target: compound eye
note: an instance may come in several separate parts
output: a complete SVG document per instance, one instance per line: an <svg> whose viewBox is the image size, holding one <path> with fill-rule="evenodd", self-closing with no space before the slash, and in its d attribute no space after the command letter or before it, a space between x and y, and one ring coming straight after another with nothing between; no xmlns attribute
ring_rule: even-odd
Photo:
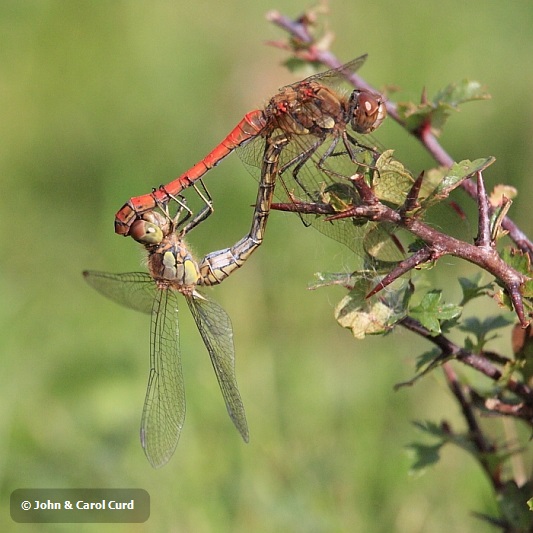
<svg viewBox="0 0 533 533"><path fill-rule="evenodd" d="M159 226L150 222L143 220L138 220L131 226L129 234L133 239L142 244L160 244L164 237L163 232Z"/></svg>

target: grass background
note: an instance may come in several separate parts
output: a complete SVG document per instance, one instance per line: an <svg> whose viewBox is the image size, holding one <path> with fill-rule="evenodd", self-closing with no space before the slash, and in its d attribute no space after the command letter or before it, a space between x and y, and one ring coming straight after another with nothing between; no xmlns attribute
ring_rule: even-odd
<svg viewBox="0 0 533 533"><path fill-rule="evenodd" d="M285 54L264 45L266 40L286 37L266 22L263 14L275 7L294 17L309 5L305 1L265 2L128 2L44 1L4 1L0 6L0 173L1 177L0 288L0 530L13 530L8 503L11 490L24 487L141 487L151 494L151 520L141 525L98 525L98 531L241 532L323 532L340 531L405 532L490 531L469 514L471 510L494 513L489 484L466 454L446 447L438 466L423 477L411 478L405 446L417 437L410 420L445 417L460 431L463 420L437 373L408 390L393 392L393 385L412 376L415 356L430 346L404 331L358 342L334 323L333 308L342 295L341 289L305 290L316 270L350 270L350 251L299 223L294 214L272 214L265 243L241 271L211 292L232 317L235 331L238 377L251 431L251 444L244 445L227 417L207 355L185 305L180 320L188 404L187 419L176 454L163 470L153 471L144 457L137 435L148 372L149 317L115 306L85 285L80 274L85 268L122 272L140 270L139 247L113 234L113 214L128 198L172 179L205 155L246 112L262 104L280 86L306 76L289 74L280 64ZM533 4L522 0L508 4L493 0L430 2L376 0L372 2L332 0L330 26L338 34L332 50L345 62L366 52L370 53L362 73L374 86L397 85L400 99L418 99L424 85L430 96L448 83L467 77L486 83L493 100L469 105L453 116L441 139L456 160L494 155L498 161L486 174L488 186L507 181L521 190L511 213L524 230L531 231L532 102ZM234 155L206 178L218 211L190 239L199 256L230 245L247 232L257 185ZM375 136L415 172L433 163L423 150L391 121ZM475 269L447 258L432 274L435 285L457 299L457 276L471 274ZM94 531L95 525L16 525L20 531ZM495 304L479 303L468 311L482 316L498 312ZM509 353L508 330L491 347Z"/></svg>

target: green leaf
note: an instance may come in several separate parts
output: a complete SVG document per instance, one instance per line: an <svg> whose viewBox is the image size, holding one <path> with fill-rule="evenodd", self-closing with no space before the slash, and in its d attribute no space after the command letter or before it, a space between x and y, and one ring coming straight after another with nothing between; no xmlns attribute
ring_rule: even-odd
<svg viewBox="0 0 533 533"><path fill-rule="evenodd" d="M483 170L495 162L495 157L489 157L477 159L473 161L465 160L454 164L450 167L439 167L428 171L425 176L423 185L420 196L420 202L423 207L427 208L447 198L453 190L457 188L461 183L478 172Z"/></svg>
<svg viewBox="0 0 533 533"><path fill-rule="evenodd" d="M526 503L531 495L533 487L529 481L519 488L514 481L508 481L498 492L498 502L501 514L509 525L508 531L521 531L526 532L531 531L533 524L533 516L529 511Z"/></svg>
<svg viewBox="0 0 533 533"><path fill-rule="evenodd" d="M500 315L496 315L483 319L482 321L476 317L465 318L459 327L462 331L474 333L478 337L486 336L488 333L497 329L505 327L513 323L515 321Z"/></svg>
<svg viewBox="0 0 533 533"><path fill-rule="evenodd" d="M481 321L478 317L470 317L462 321L458 328L462 331L473 334L476 339L476 343L472 344L470 350L478 354L485 348L486 343L498 337L498 335L488 335L498 329L505 327L513 323L515 321L500 315L488 317Z"/></svg>
<svg viewBox="0 0 533 533"><path fill-rule="evenodd" d="M413 462L411 466L411 473L424 470L424 469L437 463L440 458L440 449L446 442L442 442L432 445L427 445L419 443L411 443L405 447L410 451L412 456Z"/></svg>
<svg viewBox="0 0 533 533"><path fill-rule="evenodd" d="M527 315L533 313L533 272L528 254L512 248L506 248L501 253L502 259L509 265L516 270L529 278L520 288L520 291L523 297L523 303ZM500 291L496 296L501 304L512 310L513 306L508 296L504 291ZM500 286L502 284L496 280Z"/></svg>
<svg viewBox="0 0 533 533"><path fill-rule="evenodd" d="M417 357L416 366L416 370L419 371L426 366L432 366L435 362L442 354L441 350L437 348L433 348L433 349L424 353Z"/></svg>
<svg viewBox="0 0 533 533"><path fill-rule="evenodd" d="M430 124L432 131L435 135L439 135L445 123L453 110L457 111L460 104L470 101L490 99L490 95L486 93L480 84L476 81L464 80L458 83L449 85L437 93L431 102L425 101L419 104L415 104L411 102L403 103L398 103L398 112L405 122L408 128L412 131L416 131L424 124Z"/></svg>
<svg viewBox="0 0 533 533"><path fill-rule="evenodd" d="M503 250L501 254L502 259L509 265L521 273L529 277L533 277L533 273L531 269L531 265L529 257L527 253L508 247Z"/></svg>
<svg viewBox="0 0 533 533"><path fill-rule="evenodd" d="M409 171L397 160L393 158L394 150L387 150L380 156L375 164L377 171L373 181L373 189L375 194L381 201L388 202L394 205L399 206L403 204L415 180Z"/></svg>
<svg viewBox="0 0 533 533"><path fill-rule="evenodd" d="M478 273L471 277L472 278L460 277L458 281L461 287L463 293L463 297L460 303L461 307L465 305L470 301L481 296L485 295L490 291L493 286L492 282L484 285L480 284L483 275L482 273Z"/></svg>
<svg viewBox="0 0 533 533"><path fill-rule="evenodd" d="M436 290L427 292L418 306L414 307L409 310L409 315L413 318L417 320L434 335L440 334L442 330L441 327L442 322L459 317L462 311L461 307L451 304L442 303L442 291Z"/></svg>
<svg viewBox="0 0 533 533"><path fill-rule="evenodd" d="M308 76L320 71L323 67L322 63L318 61L314 62L301 59L295 56L290 57L282 63L291 73L303 73Z"/></svg>
<svg viewBox="0 0 533 533"><path fill-rule="evenodd" d="M450 84L436 94L433 100L434 105L441 105L446 104L453 108L457 108L460 104L477 100L486 100L491 98L490 94L487 93L479 82L475 81L470 81L465 79L460 82Z"/></svg>
<svg viewBox="0 0 533 533"><path fill-rule="evenodd" d="M503 228L502 224L512 204L512 200L508 200L495 208L490 218L490 232L492 241L496 241L508 234L508 231Z"/></svg>
<svg viewBox="0 0 533 533"><path fill-rule="evenodd" d="M437 368L452 358L454 356L443 356L443 352L436 348L422 354L422 355L417 358L416 368L417 374L409 380L395 384L393 390L397 390L403 387L412 386L420 379L436 368Z"/></svg>
<svg viewBox="0 0 533 533"><path fill-rule="evenodd" d="M437 463L440 458L440 449L447 441L447 434L441 426L429 421L414 421L413 424L418 429L438 439L438 442L434 444L423 444L418 442L414 442L406 446L413 458L413 463L411 467L411 473L422 470Z"/></svg>

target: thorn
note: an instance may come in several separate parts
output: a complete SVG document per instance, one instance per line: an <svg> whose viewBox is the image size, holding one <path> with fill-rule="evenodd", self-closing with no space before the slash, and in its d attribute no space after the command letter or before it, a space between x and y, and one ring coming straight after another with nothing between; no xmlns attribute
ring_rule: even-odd
<svg viewBox="0 0 533 533"><path fill-rule="evenodd" d="M506 286L509 296L513 304L516 313L522 327L525 328L530 324L530 321L526 319L524 309L522 297L520 290L520 286L515 283L511 283Z"/></svg>
<svg viewBox="0 0 533 533"><path fill-rule="evenodd" d="M350 180L359 194L361 199L361 202L366 205L371 205L376 203L379 201L375 195L373 190L369 187L365 181L364 176L360 174L355 174Z"/></svg>
<svg viewBox="0 0 533 533"><path fill-rule="evenodd" d="M413 184L401 209L402 213L413 211L415 209L420 207L418 200L424 176L424 171L422 171L417 178Z"/></svg>
<svg viewBox="0 0 533 533"><path fill-rule="evenodd" d="M406 273L421 264L428 261L432 255L432 250L426 247L419 250L414 254L405 260L400 262L396 267L383 278L380 281L364 298L367 299L376 294Z"/></svg>
<svg viewBox="0 0 533 533"><path fill-rule="evenodd" d="M422 89L421 98L420 103L425 105L426 104L428 103L427 96L427 91L425 85Z"/></svg>

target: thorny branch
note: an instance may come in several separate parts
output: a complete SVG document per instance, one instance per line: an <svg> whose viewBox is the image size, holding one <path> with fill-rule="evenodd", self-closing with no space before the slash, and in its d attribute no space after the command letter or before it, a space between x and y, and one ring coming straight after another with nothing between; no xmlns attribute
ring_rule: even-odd
<svg viewBox="0 0 533 533"><path fill-rule="evenodd" d="M415 181L403 207L396 211L381 203L364 180L351 180L362 202L341 213L328 203L307 203L296 201L286 204L273 204L271 208L289 211L326 216L328 220L345 217L351 217L392 223L407 230L424 242L425 246L400 263L371 293L376 293L406 272L425 262L433 261L446 254L454 255L475 264L495 276L504 287L512 302L523 329L529 324L524 309L521 291L528 278L504 262L498 254L495 247L496 232L491 229L490 218L496 208L489 205L481 172L477 172L477 184L471 180L463 180L461 185L468 194L477 201L479 217L478 224L478 235L473 245L441 233L412 215L418 198L423 176ZM470 387L461 385L447 359L455 359L485 375L496 383L504 382L503 386L518 398L518 403L509 401L499 396L485 400L485 409L501 414L520 418L533 426L533 391L531 387L510 376L505 376L495 363L505 365L505 358L485 352L475 353L459 346L442 334L435 335L413 318L406 316L398 324L436 345L441 350L442 367L447 384L460 405L469 430L469 437L478 452L478 459L497 493L501 494L506 485L500 466L491 465L489 456L497 451L496 446L486 438L477 420L474 410L476 393ZM293 21L275 10L266 15L268 20L290 34L289 44L277 42L270 44L290 51L302 60L321 63L332 69L343 65L328 49L324 42L316 42L309 28L313 21L305 15ZM399 114L396 105L388 100L386 104L388 114L418 140L441 166L451 167L454 161L439 143L428 121L416 130L409 130ZM533 244L509 217L502 217L500 223L517 246L533 260ZM377 92L366 81L356 74L351 74L348 80L358 88ZM494 520L511 532L507 519Z"/></svg>
<svg viewBox="0 0 533 533"><path fill-rule="evenodd" d="M442 354L442 358L451 357L478 371L492 380L496 382L502 378L503 374L484 354L476 354L459 346L442 334L437 335L433 335L423 326L417 321L410 317L406 317L399 322L405 328L425 338L439 348ZM522 399L529 412L529 418L523 417L531 424L533 420L531 416L533 412L533 390L528 386L510 377L507 382L508 389Z"/></svg>
<svg viewBox="0 0 533 533"><path fill-rule="evenodd" d="M340 213L335 211L333 207L327 204L295 202L287 204L273 204L272 209L318 214L331 214L326 220L334 220L351 217L379 222L390 223L409 232L425 243L425 247L397 265L379 284L370 294L374 294L388 285L408 271L423 263L437 260L445 255L451 255L467 260L493 275L504 287L512 301L517 315L523 327L528 326L528 319L525 314L521 290L529 278L508 265L500 256L496 250L493 242L487 234L489 222L488 217L488 201L484 192L482 173L478 172L479 189L480 193L478 198L479 216L478 238L475 244L465 242L443 233L425 223L415 216L408 214L406 207L395 210L380 202L371 188L364 182L364 176L356 174L351 180L361 199L365 199L364 203L352 207ZM409 205L413 203L418 185L416 181L406 201Z"/></svg>

